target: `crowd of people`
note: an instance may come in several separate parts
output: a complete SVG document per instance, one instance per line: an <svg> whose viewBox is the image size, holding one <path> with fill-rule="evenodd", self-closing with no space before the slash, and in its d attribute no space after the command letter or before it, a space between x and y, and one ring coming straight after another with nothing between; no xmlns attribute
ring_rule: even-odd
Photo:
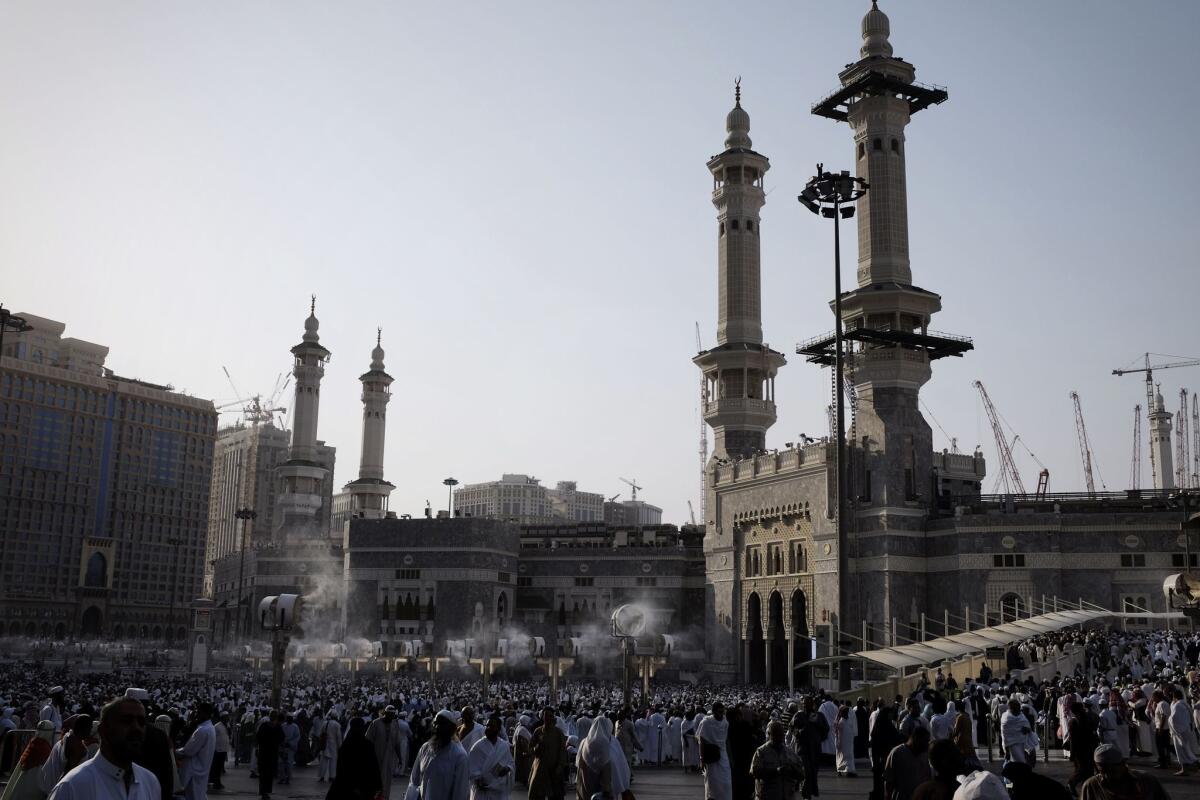
<svg viewBox="0 0 1200 800"><path fill-rule="evenodd" d="M791 692L783 688L656 683L626 706L620 685L600 682L563 683L555 698L545 682L513 682L429 681L425 678L294 672L286 682L278 709L271 706L269 681L264 676L140 678L134 686L111 675L77 675L0 667L0 734L36 731L20 754L0 746L0 770L12 772L1 800L93 798L84 787L123 780L125 797L194 800L222 791L227 768L245 766L266 799L278 784L289 784L297 767L312 767L333 800L391 798L393 783L409 779L405 800L501 800L517 787L532 800L547 798L634 798L636 778L645 765L671 765L702 775L705 797L715 800L819 798L821 776L849 779L869 771L871 800L934 800L983 797L1100 799L1166 797L1160 783L1150 774L1129 769L1128 759L1142 757L1183 774L1200 769L1196 731L1200 724L1200 639L1192 635L1069 630L1012 647L1003 675L986 669L960 683L941 669L931 668L908 695L850 701L819 691ZM1019 678L1023 666L1050 660L1068 650L1083 655L1076 670L1039 681ZM1038 753L1062 749L1074 770L1066 787L1037 771ZM1003 755L1003 780L983 768L978 754L992 743Z"/></svg>

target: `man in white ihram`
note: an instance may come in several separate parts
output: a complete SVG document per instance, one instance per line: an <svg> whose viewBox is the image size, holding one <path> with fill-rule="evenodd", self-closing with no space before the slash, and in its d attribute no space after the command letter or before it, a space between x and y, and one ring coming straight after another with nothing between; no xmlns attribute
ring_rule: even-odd
<svg viewBox="0 0 1200 800"><path fill-rule="evenodd" d="M732 787L731 768L726 746L728 722L725 718L725 709L723 703L717 702L712 706L712 713L703 719L697 729L697 735L700 741L701 760L703 765L705 800L732 800ZM719 752L719 757L712 760L707 760Z"/></svg>
<svg viewBox="0 0 1200 800"><path fill-rule="evenodd" d="M476 741L469 753L468 768L471 785L470 794L471 800L507 800L511 790L515 767L509 743L500 737L501 724L499 716L493 716L487 721L483 737Z"/></svg>
<svg viewBox="0 0 1200 800"><path fill-rule="evenodd" d="M318 734L318 783L326 780L333 781L336 777L336 764L343 737L340 724L337 720L334 710L330 710Z"/></svg>
<svg viewBox="0 0 1200 800"><path fill-rule="evenodd" d="M470 794L469 759L462 747L454 738L455 730L455 721L451 712L444 709L439 711L434 720L434 734L418 751L413 768L410 782L403 800L467 800Z"/></svg>
<svg viewBox="0 0 1200 800"><path fill-rule="evenodd" d="M179 760L179 774L187 800L207 800L207 786L216 744L216 734L211 718L213 709L211 704L204 702L197 705L196 716L198 724L185 746L174 752Z"/></svg>
<svg viewBox="0 0 1200 800"><path fill-rule="evenodd" d="M1029 735L1032 730L1027 717L1022 713L1020 702L1014 698L1009 701L1008 708L1002 715L1000 719L1002 743L1007 757L1010 762L1026 763L1028 759L1026 747Z"/></svg>
<svg viewBox="0 0 1200 800"><path fill-rule="evenodd" d="M47 800L108 800L115 797L124 800L160 800L161 794L159 781L150 770L133 763L133 759L141 755L146 727L146 713L141 702L127 698L121 698L105 705L100 714L100 750L94 757L67 773L51 792Z"/></svg>

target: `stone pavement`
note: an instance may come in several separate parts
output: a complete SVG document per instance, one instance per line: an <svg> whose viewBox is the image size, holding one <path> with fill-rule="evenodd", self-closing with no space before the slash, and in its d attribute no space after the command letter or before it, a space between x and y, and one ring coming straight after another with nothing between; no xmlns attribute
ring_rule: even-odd
<svg viewBox="0 0 1200 800"><path fill-rule="evenodd" d="M658 768L635 768L633 790L638 800L703 800L703 784L700 776L684 773L680 768L668 767ZM822 769L820 775L821 799L833 798L867 798L872 781L869 770L863 762L857 778L838 778L831 769ZM1153 759L1132 759L1132 767L1149 772L1159 778L1172 800L1200 800L1200 776L1177 777L1172 774L1174 770L1159 770L1153 767ZM326 796L328 784L318 783L314 766L295 768L291 785L276 787L272 795L276 799L316 800ZM243 765L226 773L226 791L215 797L242 798L257 798L257 780L249 778L248 769ZM1053 757L1049 763L1038 763L1038 771L1065 783L1071 772L1071 766L1059 757ZM391 800L402 800L407 782L405 778L393 781ZM519 786L512 794L513 800L525 797L525 792ZM999 761L987 766L993 771L999 771L1001 765ZM574 798L573 787L568 787L567 800ZM986 759L986 751L980 751L980 756Z"/></svg>

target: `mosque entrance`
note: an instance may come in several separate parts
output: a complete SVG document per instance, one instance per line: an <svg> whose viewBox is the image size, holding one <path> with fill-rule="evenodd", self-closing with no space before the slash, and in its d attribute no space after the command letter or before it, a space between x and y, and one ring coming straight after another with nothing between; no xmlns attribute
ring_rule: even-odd
<svg viewBox="0 0 1200 800"><path fill-rule="evenodd" d="M773 686L788 686L787 663L787 647L789 642L786 636L783 617L783 600L781 594L777 591L773 591L769 598L768 607L768 630L767 643L769 650L769 660L768 678L766 682Z"/></svg>
<svg viewBox="0 0 1200 800"><path fill-rule="evenodd" d="M100 635L102 624L102 614L99 608L95 606L89 606L82 614L80 625L80 636L86 638L92 638Z"/></svg>
<svg viewBox="0 0 1200 800"><path fill-rule="evenodd" d="M752 684L762 684L765 679L765 643L763 637L763 624L761 599L757 593L751 593L748 599L747 628L745 644L746 648L746 682Z"/></svg>
<svg viewBox="0 0 1200 800"><path fill-rule="evenodd" d="M796 588L791 597L791 627L792 633L790 645L793 649L794 662L797 668L795 683L797 687L811 685L811 677L809 668L801 668L800 665L810 659L811 651L811 642L807 617L807 600L804 591Z"/></svg>

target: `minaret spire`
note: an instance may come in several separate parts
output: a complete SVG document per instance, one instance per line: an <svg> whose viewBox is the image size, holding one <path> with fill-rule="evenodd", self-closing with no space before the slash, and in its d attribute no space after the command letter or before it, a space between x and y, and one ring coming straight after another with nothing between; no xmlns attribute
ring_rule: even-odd
<svg viewBox="0 0 1200 800"><path fill-rule="evenodd" d="M703 372L709 389L704 418L714 430L714 456L720 458L746 457L765 449L765 431L775 422L774 379L778 368L785 363L784 357L762 343L759 212L765 201L763 177L770 166L768 158L752 150L749 115L741 104L740 76L735 82L735 105L726 118L725 150L707 163L714 180L712 201L718 212L718 314L717 347L696 356L693 361Z"/></svg>
<svg viewBox="0 0 1200 800"><path fill-rule="evenodd" d="M384 359L385 353L381 344L382 327L377 327L376 347L371 351L369 370L358 378L362 385L363 423L359 474L357 479L343 487L351 494L352 517L380 518L386 515L389 493L394 489L394 485L384 479L384 451L386 432L386 408L390 398L390 386L394 379L385 371Z"/></svg>

